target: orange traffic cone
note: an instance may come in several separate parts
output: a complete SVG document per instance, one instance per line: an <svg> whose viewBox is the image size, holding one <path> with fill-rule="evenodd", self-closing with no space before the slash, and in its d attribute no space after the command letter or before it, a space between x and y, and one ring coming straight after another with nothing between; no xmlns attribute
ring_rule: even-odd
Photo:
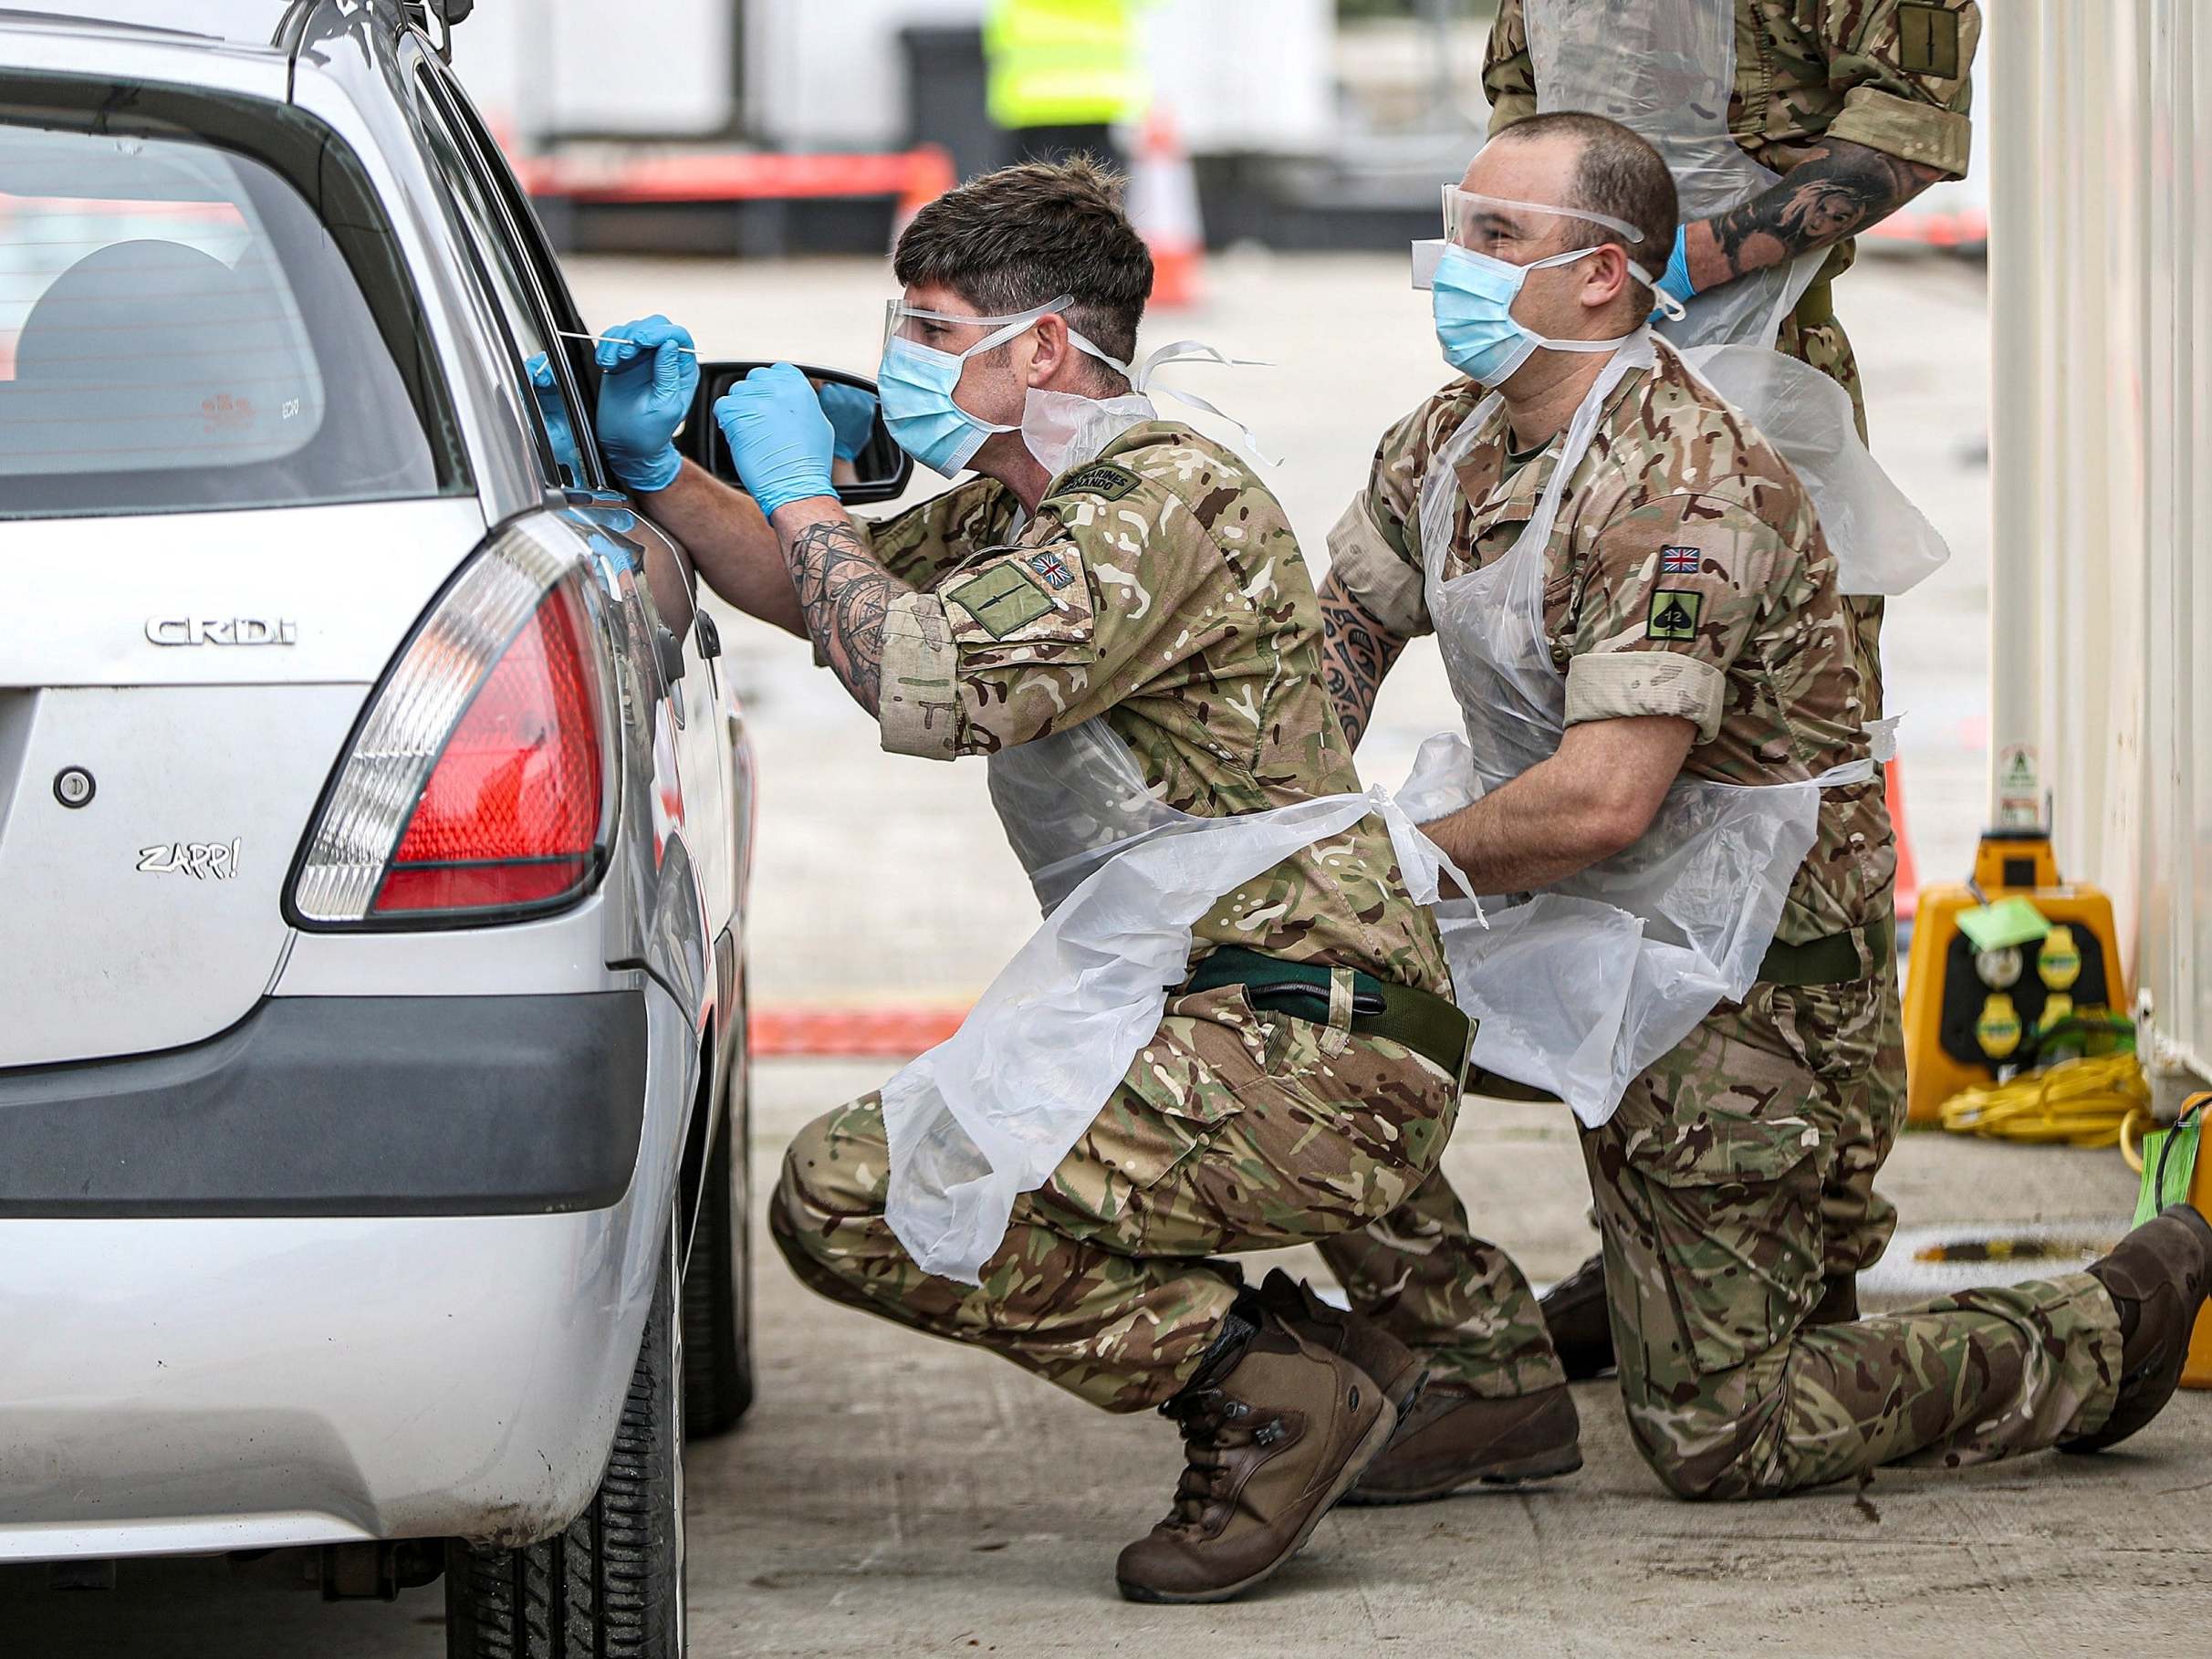
<svg viewBox="0 0 2212 1659"><path fill-rule="evenodd" d="M1894 913L1900 922L1911 920L1916 913L1918 896L1917 871L1904 809L1901 762L1894 757L1884 765L1885 801L1896 841L1896 858Z"/></svg>
<svg viewBox="0 0 2212 1659"><path fill-rule="evenodd" d="M1154 282L1150 300L1153 307L1172 309L1191 307L1201 298L1204 239L1195 175L1171 114L1156 104L1144 124L1130 186L1128 206L1130 220L1149 246L1154 264Z"/></svg>
<svg viewBox="0 0 2212 1659"><path fill-rule="evenodd" d="M899 239L922 208L955 187L959 180L950 153L941 146L933 144L920 146L907 155L907 178L896 205L891 239L894 251Z"/></svg>

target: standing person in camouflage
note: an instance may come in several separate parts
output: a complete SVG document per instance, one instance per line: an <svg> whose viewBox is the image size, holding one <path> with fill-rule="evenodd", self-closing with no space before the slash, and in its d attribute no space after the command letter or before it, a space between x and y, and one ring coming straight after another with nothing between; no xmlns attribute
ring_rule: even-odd
<svg viewBox="0 0 2212 1659"><path fill-rule="evenodd" d="M1101 719L1158 802L1200 819L1258 814L1360 787L1320 680L1317 599L1281 505L1237 456L1187 426L1132 407L1128 366L1153 270L1111 178L1081 162L1015 166L974 181L922 210L898 243L893 269L905 292L883 370L892 433L933 466L981 475L874 524L848 517L830 488L830 429L797 370L760 370L716 407L749 497L672 456L666 440L688 399L679 331L661 318L625 326L608 355L618 465L732 603L800 634L872 716L887 750L940 761L1012 750ZM1132 1600L1216 1602L1261 1581L1289 1556L1388 1439L1421 1378L1408 1351L1276 1273L1257 1293L1219 1255L1308 1244L1390 1216L1434 1169L1456 1111L1466 1042L1431 915L1409 899L1388 832L1369 815L1224 894L1195 927L1189 966L1153 1036L1049 1179L1017 1201L1001 1243L969 1284L923 1270L886 1219L894 1163L880 1093L839 1108L799 1132L769 1205L773 1236L802 1281L843 1305L997 1353L1108 1411L1157 1409L1181 1425L1190 1461L1168 1518L1121 1554L1116 1579ZM1101 448L1065 452L1021 429L1039 393L1118 404L1122 429Z"/></svg>
<svg viewBox="0 0 2212 1659"><path fill-rule="evenodd" d="M1832 303L1832 282L1853 264L1855 238L1937 183L1965 176L1969 162L1971 70L1981 28L1976 0L1735 0L1737 52L1727 127L1747 156L1782 177L1769 190L1716 216L1678 225L1662 287L1683 299L1812 252L1828 251L1811 283L1780 326L1776 348L1831 376L1849 394L1862 439L1867 428L1859 368ZM1873 1185L1904 1120L1903 1025L1893 996L1874 1038L1882 1056L1839 1129L1842 1148L1824 1197L1826 1286L1815 1320L1836 1323L1857 1316L1856 1275L1880 1258L1895 1226L1895 1209ZM1593 1257L1542 1299L1568 1376L1595 1376L1612 1364L1601 1257ZM1537 112L1539 99L1525 13L1547 0L1501 0L1483 71L1493 136ZM1883 714L1880 634L1885 601L1876 595L1845 597L1869 718Z"/></svg>
<svg viewBox="0 0 2212 1659"><path fill-rule="evenodd" d="M1475 632L1491 621L1467 579L1508 556L1539 552L1540 655L1563 681L1563 727L1550 754L1427 830L1481 893L1536 892L1639 843L1680 779L1779 786L1865 761L1862 695L1831 558L1805 490L1779 454L1659 340L1639 369L1652 294L1626 250L1671 240L1675 196L1664 160L1628 129L1587 114L1554 114L1515 124L1479 154L1466 177L1467 245L1514 276L1446 301L1446 269L1437 271L1439 337L1455 366L1491 381L1497 396L1456 380L1385 434L1369 485L1331 535L1332 569L1321 592L1331 689L1348 729L1363 728L1377 685L1409 639L1441 624ZM2212 1226L2180 1207L2140 1228L2087 1272L1948 1298L1896 1316L1821 1328L1807 1320L1823 1295L1821 1192L1832 1177L1852 1098L1876 1064L1887 978L1877 950L1893 877L1880 783L1870 777L1821 794L1814 846L1792 873L1776 939L1743 1002L1719 1004L1581 1137L1602 1237L1623 1399L1636 1445L1669 1489L1686 1497L1772 1496L1909 1458L1956 1466L2057 1444L2087 1450L2132 1434L2169 1398L2212 1271ZM1357 1490L1376 1502L1441 1497L1492 1467L1495 1401L1535 1370L1528 1285L1495 1248L1476 1241L1435 1176L1415 1201L1434 1225L1410 1240L1398 1221L1367 1230L1353 1299L1402 1336L1435 1322L1453 1272L1502 1301L1454 1342L1415 1339L1441 1373ZM1457 695L1483 683L1465 665L1483 642L1444 641ZM1413 1311L1373 1299L1373 1287L1404 1284L1423 1303ZM1440 467L1445 495L1424 512L1422 485Z"/></svg>

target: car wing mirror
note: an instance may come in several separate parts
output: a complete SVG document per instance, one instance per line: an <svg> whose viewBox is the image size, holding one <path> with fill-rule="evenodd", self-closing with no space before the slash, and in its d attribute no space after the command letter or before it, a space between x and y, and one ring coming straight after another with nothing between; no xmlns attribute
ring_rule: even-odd
<svg viewBox="0 0 2212 1659"><path fill-rule="evenodd" d="M892 439L882 417L875 383L862 375L798 364L813 385L839 437L838 449L853 451L849 460L841 455L833 461L832 477L840 500L848 506L892 500L905 490L913 473L913 461ZM742 489L742 483L713 412L715 402L762 363L749 361L702 361L698 389L683 430L675 440L678 451L723 481Z"/></svg>

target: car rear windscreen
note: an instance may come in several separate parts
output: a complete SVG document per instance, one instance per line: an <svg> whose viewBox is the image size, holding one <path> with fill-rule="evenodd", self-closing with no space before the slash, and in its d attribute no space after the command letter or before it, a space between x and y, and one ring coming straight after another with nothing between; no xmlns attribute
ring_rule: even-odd
<svg viewBox="0 0 2212 1659"><path fill-rule="evenodd" d="M0 517L200 510L403 498L451 492L465 479L403 261L360 169L331 134L282 107L175 96L126 125L64 101L0 106Z"/></svg>

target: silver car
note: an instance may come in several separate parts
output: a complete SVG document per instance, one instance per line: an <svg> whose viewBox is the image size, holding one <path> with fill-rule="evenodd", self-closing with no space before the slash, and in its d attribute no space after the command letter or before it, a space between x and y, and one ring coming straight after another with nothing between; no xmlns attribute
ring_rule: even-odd
<svg viewBox="0 0 2212 1659"><path fill-rule="evenodd" d="M384 1593L446 1573L453 1653L675 1654L683 1646L683 1438L728 1428L746 1406L744 896L753 786L739 715L684 553L613 486L593 443L591 345L530 208L442 57L433 20L394 0L49 0L0 16L0 1560L318 1547L326 1594Z"/></svg>

